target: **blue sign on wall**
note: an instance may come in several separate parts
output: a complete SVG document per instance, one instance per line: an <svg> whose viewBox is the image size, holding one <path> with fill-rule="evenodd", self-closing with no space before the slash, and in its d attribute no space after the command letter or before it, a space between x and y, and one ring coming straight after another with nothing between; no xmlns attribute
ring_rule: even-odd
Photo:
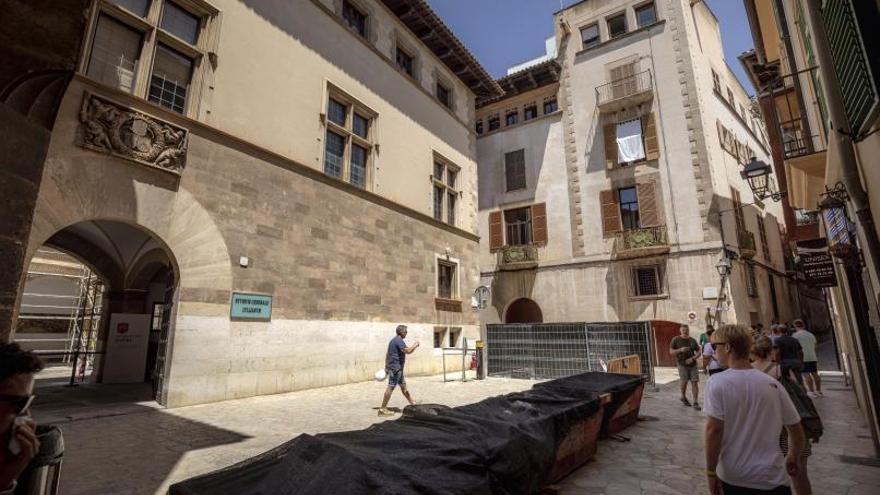
<svg viewBox="0 0 880 495"><path fill-rule="evenodd" d="M266 295L233 292L231 304L231 317L234 318L258 320L270 320L272 309L272 296Z"/></svg>

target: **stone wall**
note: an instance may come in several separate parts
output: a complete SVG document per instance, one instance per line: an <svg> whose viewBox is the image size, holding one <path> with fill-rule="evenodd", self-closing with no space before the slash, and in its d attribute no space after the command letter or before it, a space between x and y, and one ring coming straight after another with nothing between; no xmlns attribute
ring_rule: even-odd
<svg viewBox="0 0 880 495"><path fill-rule="evenodd" d="M440 355L430 349L435 325L462 327L464 337L477 337L477 316L465 302L460 312L435 310L437 256L460 262L458 292L466 302L478 283L476 236L326 176L310 168L122 94L109 94L116 100L189 130L188 157L179 179L168 172L77 146L78 113L85 90L104 91L77 77L64 100L50 149L28 250L29 256L58 230L83 220L106 219L127 222L153 234L167 250L180 274L168 387L168 406L178 406L369 379L382 364L387 343L399 323L411 325L409 340L419 340L424 344L407 365L411 374L440 372ZM267 293L274 297L272 322L230 321L231 291ZM248 256L248 267L239 267L239 257Z"/></svg>

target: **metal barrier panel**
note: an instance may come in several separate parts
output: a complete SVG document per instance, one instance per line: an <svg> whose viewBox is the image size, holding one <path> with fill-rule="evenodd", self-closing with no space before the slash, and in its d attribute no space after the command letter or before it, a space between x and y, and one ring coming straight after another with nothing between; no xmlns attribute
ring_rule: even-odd
<svg viewBox="0 0 880 495"><path fill-rule="evenodd" d="M542 379L552 379L559 378L589 371L587 339L584 330L584 323L568 323L566 324L533 324L532 329L533 348L532 355L534 360L535 378Z"/></svg>
<svg viewBox="0 0 880 495"><path fill-rule="evenodd" d="M534 378L535 374L533 353L532 326L527 324L507 324L505 325L487 325L487 372L489 376L505 376L515 378Z"/></svg>
<svg viewBox="0 0 880 495"><path fill-rule="evenodd" d="M591 370L597 371L605 369L602 364L614 359L629 355L639 355L641 363L642 374L648 378L648 382L653 386L655 382L653 366L653 344L650 333L650 324L646 322L620 322L618 323L586 323L585 327Z"/></svg>
<svg viewBox="0 0 880 495"><path fill-rule="evenodd" d="M650 334L650 324L646 322L622 322L616 323L505 324L487 324L486 358L488 375L533 379L553 379L590 371L605 371L604 364L613 359L635 354L640 357L643 375L654 385L653 358L653 344Z"/></svg>

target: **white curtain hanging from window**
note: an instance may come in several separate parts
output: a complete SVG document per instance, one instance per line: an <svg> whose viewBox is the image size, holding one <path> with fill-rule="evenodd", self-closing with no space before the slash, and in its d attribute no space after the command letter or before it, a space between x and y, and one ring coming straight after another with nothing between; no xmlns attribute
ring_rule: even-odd
<svg viewBox="0 0 880 495"><path fill-rule="evenodd" d="M618 123L616 129L616 137L618 149L618 163L634 162L645 158L645 153L643 143L641 121L639 118Z"/></svg>

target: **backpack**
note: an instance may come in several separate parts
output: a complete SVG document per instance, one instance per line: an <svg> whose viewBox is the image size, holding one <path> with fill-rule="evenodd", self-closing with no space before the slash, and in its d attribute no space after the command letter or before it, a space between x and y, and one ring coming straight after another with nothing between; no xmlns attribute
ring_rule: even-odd
<svg viewBox="0 0 880 495"><path fill-rule="evenodd" d="M815 406L803 387L797 382L788 377L786 373L779 379L795 406L801 418L801 424L804 430L806 437L814 443L818 442L823 433L823 427L821 419Z"/></svg>

